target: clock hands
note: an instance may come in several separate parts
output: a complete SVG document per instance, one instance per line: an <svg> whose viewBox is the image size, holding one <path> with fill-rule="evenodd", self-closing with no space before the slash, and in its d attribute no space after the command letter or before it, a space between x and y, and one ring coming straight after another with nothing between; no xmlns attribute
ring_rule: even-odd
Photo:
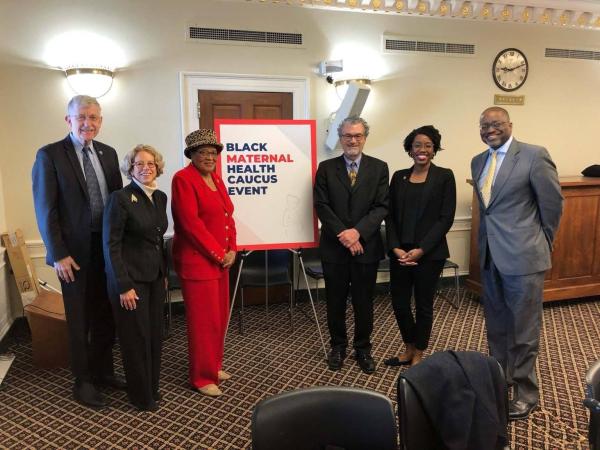
<svg viewBox="0 0 600 450"><path fill-rule="evenodd" d="M511 68L506 68L505 72L506 71L513 71L520 67L525 66L525 62L522 62L521 64Z"/></svg>

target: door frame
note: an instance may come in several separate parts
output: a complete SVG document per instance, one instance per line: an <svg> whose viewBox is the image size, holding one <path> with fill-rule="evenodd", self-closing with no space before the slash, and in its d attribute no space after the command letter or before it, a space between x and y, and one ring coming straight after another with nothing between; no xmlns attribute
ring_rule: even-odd
<svg viewBox="0 0 600 450"><path fill-rule="evenodd" d="M197 90L205 90L241 91L258 92L288 92L293 94L293 119L309 119L309 82L308 77L264 75L196 72L181 71L180 76L181 138L180 148L185 148L185 137L191 132L197 129L198 125L197 108L198 97ZM183 150L180 154L182 168L184 164Z"/></svg>

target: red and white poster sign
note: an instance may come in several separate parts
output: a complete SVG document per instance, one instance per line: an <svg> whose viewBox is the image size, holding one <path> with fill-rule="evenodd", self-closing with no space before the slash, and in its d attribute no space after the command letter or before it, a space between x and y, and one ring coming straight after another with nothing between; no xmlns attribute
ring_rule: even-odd
<svg viewBox="0 0 600 450"><path fill-rule="evenodd" d="M215 130L224 147L220 155L217 169L224 183L235 208L234 215L237 231L238 250L296 248L316 247L318 243L317 219L313 207L313 187L316 168L316 129L314 120L248 120L216 119Z"/></svg>

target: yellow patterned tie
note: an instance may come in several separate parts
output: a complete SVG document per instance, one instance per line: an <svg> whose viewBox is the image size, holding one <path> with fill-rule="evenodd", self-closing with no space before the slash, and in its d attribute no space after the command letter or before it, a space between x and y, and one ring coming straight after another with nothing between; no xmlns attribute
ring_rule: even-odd
<svg viewBox="0 0 600 450"><path fill-rule="evenodd" d="M482 186L481 191L483 202L487 209L491 196L492 186L496 167L497 157L497 151L492 151L491 159L487 174Z"/></svg>
<svg viewBox="0 0 600 450"><path fill-rule="evenodd" d="M351 186L354 186L356 182L357 176L356 165L357 167L356 162L352 162L350 166L350 169L348 173L350 181Z"/></svg>

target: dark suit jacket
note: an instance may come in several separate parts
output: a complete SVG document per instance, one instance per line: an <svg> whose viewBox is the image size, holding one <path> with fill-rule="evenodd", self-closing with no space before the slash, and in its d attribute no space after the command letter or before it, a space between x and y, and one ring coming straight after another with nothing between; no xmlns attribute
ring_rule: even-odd
<svg viewBox="0 0 600 450"><path fill-rule="evenodd" d="M166 213L167 195L158 189L153 194L154 204L139 186L132 181L128 186L111 194L105 209L103 219L103 246L109 290L113 296L126 292L134 287L134 281L143 282L151 282L166 274L166 261L163 244L163 236L169 224Z"/></svg>
<svg viewBox="0 0 600 450"><path fill-rule="evenodd" d="M70 137L68 135L65 139L45 146L38 150L32 171L34 204L38 226L47 251L46 261L49 265L70 255L80 267L86 267L90 260L91 220L91 212L87 187L83 172ZM93 145L103 169L109 193L123 187L120 173L117 154L115 149L95 140Z"/></svg>
<svg viewBox="0 0 600 450"><path fill-rule="evenodd" d="M424 251L423 260L444 260L449 257L449 251L446 239L446 235L453 223L456 207L456 186L453 172L449 169L439 167L431 164L423 189L422 199L419 208L416 212L417 218L416 240L415 244ZM390 203L388 216L386 220L387 245L388 251L401 246L399 234L401 235L406 191L413 168L396 171L392 178L389 197Z"/></svg>
<svg viewBox="0 0 600 450"><path fill-rule="evenodd" d="M363 154L360 165L356 183L351 187L343 155L338 157L321 162L317 171L314 192L316 213L321 223L320 253L323 262L346 263L352 261L362 263L376 263L384 257L383 243L380 234L380 226L388 211L388 187L389 173L387 164L379 159ZM355 228L360 234L360 241L365 253L352 257L351 252L338 241L337 234L348 228Z"/></svg>
<svg viewBox="0 0 600 450"><path fill-rule="evenodd" d="M436 433L446 448L453 449L492 449L503 448L508 442L507 425L507 411L506 382L495 359L477 352L465 352L446 351L434 353L416 366L412 367L402 375L410 384L416 392Z"/></svg>

